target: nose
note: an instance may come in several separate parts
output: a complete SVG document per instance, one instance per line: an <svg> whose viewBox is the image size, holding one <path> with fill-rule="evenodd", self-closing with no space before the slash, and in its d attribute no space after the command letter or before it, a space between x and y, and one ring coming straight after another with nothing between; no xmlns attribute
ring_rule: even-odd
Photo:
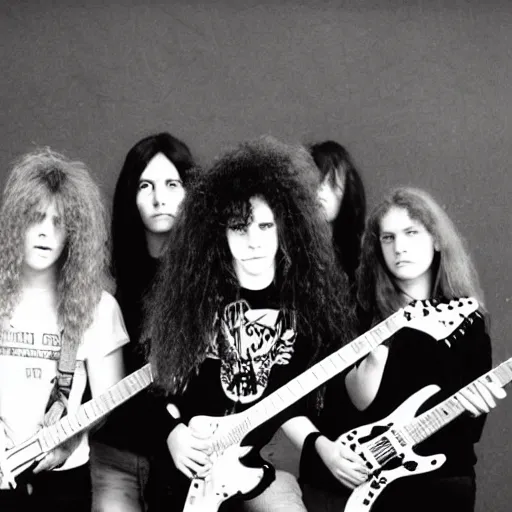
<svg viewBox="0 0 512 512"><path fill-rule="evenodd" d="M163 206L166 204L168 187L164 184L165 185L156 184L154 189L153 200L154 206Z"/></svg>
<svg viewBox="0 0 512 512"><path fill-rule="evenodd" d="M397 255L402 253L406 251L406 242L404 237L400 235L395 236L394 245L395 252Z"/></svg>
<svg viewBox="0 0 512 512"><path fill-rule="evenodd" d="M257 225L253 224L253 225L249 226L247 233L248 246L252 249L255 249L261 246L261 231Z"/></svg>
<svg viewBox="0 0 512 512"><path fill-rule="evenodd" d="M43 238L50 236L51 236L55 229L55 227L52 220L49 216L46 216L38 225L38 237Z"/></svg>

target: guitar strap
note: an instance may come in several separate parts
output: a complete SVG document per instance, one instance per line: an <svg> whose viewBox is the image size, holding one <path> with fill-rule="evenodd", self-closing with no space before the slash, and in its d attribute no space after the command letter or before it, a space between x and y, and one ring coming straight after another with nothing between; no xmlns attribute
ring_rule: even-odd
<svg viewBox="0 0 512 512"><path fill-rule="evenodd" d="M67 411L68 401L71 390L76 364L76 358L78 347L78 343L67 343L63 333L61 337L62 342L58 365L57 376L54 380L54 386L52 390L46 410L44 421L45 426L51 425L60 419Z"/></svg>

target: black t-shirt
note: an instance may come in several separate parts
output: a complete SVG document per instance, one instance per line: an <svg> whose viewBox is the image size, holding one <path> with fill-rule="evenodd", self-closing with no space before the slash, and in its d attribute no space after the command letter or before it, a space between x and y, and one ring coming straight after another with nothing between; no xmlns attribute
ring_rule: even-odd
<svg viewBox="0 0 512 512"><path fill-rule="evenodd" d="M491 346L483 318L478 315L470 326L445 340L438 341L423 332L408 328L402 329L391 338L388 357L378 391L372 403L363 411L357 410L348 396L345 385L346 372L332 381L327 390L324 409L317 421L320 431L333 440L352 428L382 420L390 414L403 402L417 391L433 383L442 389L422 405L417 414L429 409L489 370L492 365ZM479 441L486 417L473 418L468 414L464 414L418 445L413 449L420 455L443 453L448 457L443 467L431 474L433 478L447 476L468 476L473 474L473 467L476 462L474 443ZM301 466L301 481L323 488L345 492L349 491L336 481L325 467L313 447L309 446L304 450Z"/></svg>
<svg viewBox="0 0 512 512"><path fill-rule="evenodd" d="M212 342L210 351L196 374L192 375L183 394L167 398L178 406L183 422L187 424L196 415L206 415L220 418L245 411L306 370L311 358L311 342L302 335L294 312L280 310L277 289L272 285L262 290L240 289L239 296L226 305L218 319L217 337ZM189 482L183 474L176 470L169 472L169 466L174 467L165 444L167 436L178 423L170 418L163 406L158 434L162 443L152 467L149 498L156 510L182 506ZM299 400L244 437L242 444L254 446L256 450L264 446L283 422L292 417L305 413L305 400Z"/></svg>
<svg viewBox="0 0 512 512"><path fill-rule="evenodd" d="M217 338L213 340L207 356L196 374L191 376L184 393L174 399L185 423L198 414L220 417L244 411L304 371L307 367L311 354L311 344L300 335L294 311L280 311L276 288L272 285L262 290L240 289L239 297L225 306L218 320ZM283 411L249 437L250 443L262 446L269 441L275 431L285 420L298 413L302 406L302 401Z"/></svg>

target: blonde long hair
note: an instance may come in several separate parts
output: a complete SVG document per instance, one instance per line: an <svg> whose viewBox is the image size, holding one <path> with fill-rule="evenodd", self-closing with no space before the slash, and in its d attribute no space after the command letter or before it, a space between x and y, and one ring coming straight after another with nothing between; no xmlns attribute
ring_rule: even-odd
<svg viewBox="0 0 512 512"><path fill-rule="evenodd" d="M18 302L21 289L21 274L24 257L24 241L26 229L37 219L38 209L54 199L63 219L66 232L66 244L59 262L57 285L57 312L60 328L64 330L64 338L73 344L80 343L83 334L92 321L94 310L107 283L108 243L105 212L99 189L92 179L86 167L82 162L72 161L48 148L43 148L25 155L16 162L6 182L0 214L0 241L2 249L0 253L0 319L9 318Z"/></svg>
<svg viewBox="0 0 512 512"><path fill-rule="evenodd" d="M461 236L444 210L429 194L422 190L404 187L393 190L370 214L362 243L361 263L357 275L357 292L359 302L363 310L370 314L374 322L388 316L408 302L398 288L384 261L380 243L380 221L392 207L398 207L406 210L410 218L420 222L433 237L439 249L434 259L434 284L431 297L448 299L473 296L477 299L484 311L483 295L479 282L478 275L469 253Z"/></svg>

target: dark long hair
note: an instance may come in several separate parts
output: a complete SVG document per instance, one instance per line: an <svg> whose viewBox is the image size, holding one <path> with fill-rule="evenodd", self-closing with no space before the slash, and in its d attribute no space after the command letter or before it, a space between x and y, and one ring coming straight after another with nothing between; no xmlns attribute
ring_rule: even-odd
<svg viewBox="0 0 512 512"><path fill-rule="evenodd" d="M396 285L395 280L387 268L382 252L380 241L380 221L393 206L405 209L411 218L421 223L434 239L439 249L434 258L432 298L452 299L463 297L475 297L484 311L483 295L479 283L478 275L469 253L461 236L443 208L425 191L413 188L402 187L394 190L378 204L369 216L366 230L363 238L361 262L357 278L357 292L359 304L374 323L385 318L407 304L408 300Z"/></svg>
<svg viewBox="0 0 512 512"><path fill-rule="evenodd" d="M361 240L365 225L366 207L366 198L363 183L359 173L349 153L346 148L333 140L312 144L309 150L321 174L323 180L327 175L331 185L335 185L337 178L344 182L344 190L339 212L333 223L333 242L339 260L343 269L349 278L350 282L354 282L356 269L359 263L360 256Z"/></svg>
<svg viewBox="0 0 512 512"><path fill-rule="evenodd" d="M111 227L112 235L112 273L117 283L117 296L121 304L125 300L139 300L147 288L151 277L154 264L148 252L144 227L136 203L136 198L140 177L153 157L159 153L164 154L175 166L186 188L189 179L190 171L195 165L190 151L186 144L166 132L149 136L136 143L127 154L125 161L117 181L113 200L112 223Z"/></svg>
<svg viewBox="0 0 512 512"><path fill-rule="evenodd" d="M312 361L350 339L352 314L345 299L347 284L344 276L338 267L330 238L330 230L319 210L315 192L318 185L318 175L311 157L304 148L286 145L269 136L239 146L222 157L206 172L199 174L190 187L173 230L173 243L167 245L147 308L144 337L151 339L149 359L154 369L157 383L165 390L173 393L182 391L191 375L204 360L210 343L215 337L216 319L226 304L236 298L240 287L235 274L226 236L227 223L234 217L247 220L251 213L250 198L262 197L272 210L276 221L279 241L274 281L282 310L295 311L301 337L311 344Z"/></svg>

